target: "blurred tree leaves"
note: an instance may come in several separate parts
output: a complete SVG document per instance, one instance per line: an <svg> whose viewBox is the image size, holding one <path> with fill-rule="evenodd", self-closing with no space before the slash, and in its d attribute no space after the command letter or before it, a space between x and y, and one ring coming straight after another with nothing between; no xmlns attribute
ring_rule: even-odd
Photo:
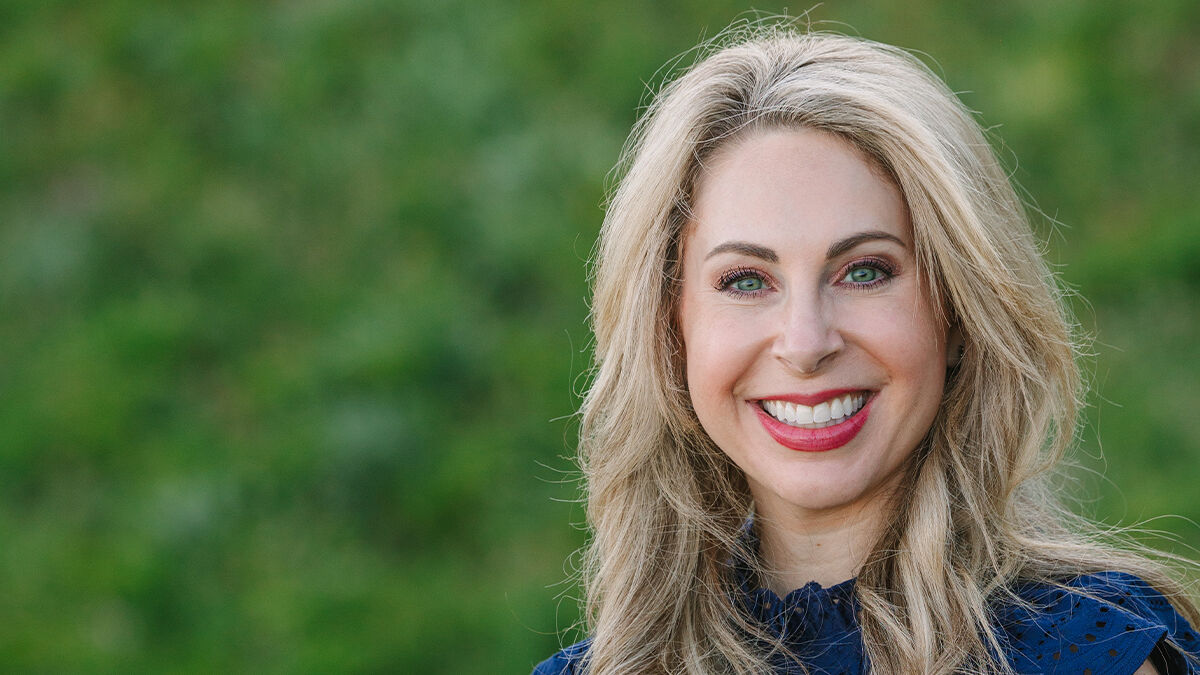
<svg viewBox="0 0 1200 675"><path fill-rule="evenodd" d="M746 10L733 2L471 4L460 2L143 3L8 3L0 8L0 411L0 661L15 670L523 672L552 650L575 617L568 554L583 541L570 466L576 389L587 368L585 261L599 226L607 173L663 65ZM1200 7L1189 1L1037 3L827 2L810 15L825 26L920 50L1006 144L998 149L1032 199L1063 226L1041 224L1052 261L1089 302L1076 307L1098 353L1084 449L1095 456L1102 442L1110 482L1090 481L1098 515L1114 523L1169 513L1200 519L1196 368L1199 224L1200 51L1191 35ZM1161 526L1199 545L1196 528L1174 519Z"/></svg>

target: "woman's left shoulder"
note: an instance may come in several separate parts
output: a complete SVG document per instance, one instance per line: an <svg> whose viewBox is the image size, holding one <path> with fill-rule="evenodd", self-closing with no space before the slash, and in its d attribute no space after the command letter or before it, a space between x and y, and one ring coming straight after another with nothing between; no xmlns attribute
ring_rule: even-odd
<svg viewBox="0 0 1200 675"><path fill-rule="evenodd" d="M1113 571L1084 575L1065 580L1061 584L1025 583L1013 589L1018 601L1003 602L996 612L996 623L1010 662L1018 673L1064 672L1123 675L1133 674L1148 659L1167 668L1168 673L1200 673L1200 636L1164 595L1138 576L1122 572Z"/></svg>
<svg viewBox="0 0 1200 675"><path fill-rule="evenodd" d="M575 675L580 672L583 662L586 658L590 645L590 638L562 649L535 667L532 675Z"/></svg>

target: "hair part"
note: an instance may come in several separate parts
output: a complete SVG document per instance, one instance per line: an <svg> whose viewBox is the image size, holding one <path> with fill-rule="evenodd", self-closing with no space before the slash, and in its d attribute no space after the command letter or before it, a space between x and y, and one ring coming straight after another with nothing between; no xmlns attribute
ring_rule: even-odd
<svg viewBox="0 0 1200 675"><path fill-rule="evenodd" d="M909 210L920 275L947 322L962 332L966 351L949 379L936 419L912 460L883 534L863 564L856 583L864 647L875 673L1005 672L988 608L1019 579L1057 584L1080 574L1116 569L1141 575L1195 622L1197 610L1161 563L1110 544L1094 525L1061 506L1051 485L1053 470L1071 444L1083 390L1070 318L1053 276L1040 255L1025 210L975 119L940 79L911 54L894 47L841 35L795 32L785 23L741 33L663 88L633 130L622 156L625 172L611 200L595 251L592 311L596 369L583 403L579 450L592 540L584 555L585 612L592 637L587 668L592 675L639 672L757 673L788 653L739 609L729 567L731 559L759 564L741 532L753 506L743 474L706 435L691 407L676 320L681 250L697 182L718 153L752 130L813 129L835 134L857 148L897 185Z"/></svg>

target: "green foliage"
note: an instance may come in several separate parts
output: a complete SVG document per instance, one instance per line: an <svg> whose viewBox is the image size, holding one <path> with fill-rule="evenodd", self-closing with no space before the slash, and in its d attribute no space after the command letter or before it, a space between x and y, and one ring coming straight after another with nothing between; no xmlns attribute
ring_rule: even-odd
<svg viewBox="0 0 1200 675"><path fill-rule="evenodd" d="M606 175L662 64L724 27L746 8L736 3L399 2L147 3L8 3L0 9L0 378L0 662L17 671L523 672L552 651L577 616L568 555L584 541L571 461L577 389L588 368L585 262L602 216ZM1194 337L1200 334L1200 191L1200 52L1192 35L1200 7L1192 2L876 3L856 0L819 5L811 15L825 26L920 50L1007 144L1000 150L1035 202L1063 226L1043 232L1063 279L1092 303L1076 303L1085 329L1096 336L1095 385L1083 447L1109 479L1084 481L1097 515L1115 524L1167 513L1200 520L1200 394ZM1155 525L1200 546L1198 527L1176 518Z"/></svg>

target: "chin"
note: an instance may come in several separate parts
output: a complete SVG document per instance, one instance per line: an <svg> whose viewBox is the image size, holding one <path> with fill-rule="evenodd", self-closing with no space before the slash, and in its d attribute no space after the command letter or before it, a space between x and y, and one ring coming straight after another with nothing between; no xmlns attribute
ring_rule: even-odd
<svg viewBox="0 0 1200 675"><path fill-rule="evenodd" d="M751 481L751 492L758 507L771 511L777 510L771 506L792 510L798 510L813 515L843 512L848 515L865 510L885 509L897 482L905 472L901 466L886 476L847 480L844 471L831 470L828 476L819 475L820 472L807 471L804 477L797 480L767 484Z"/></svg>

